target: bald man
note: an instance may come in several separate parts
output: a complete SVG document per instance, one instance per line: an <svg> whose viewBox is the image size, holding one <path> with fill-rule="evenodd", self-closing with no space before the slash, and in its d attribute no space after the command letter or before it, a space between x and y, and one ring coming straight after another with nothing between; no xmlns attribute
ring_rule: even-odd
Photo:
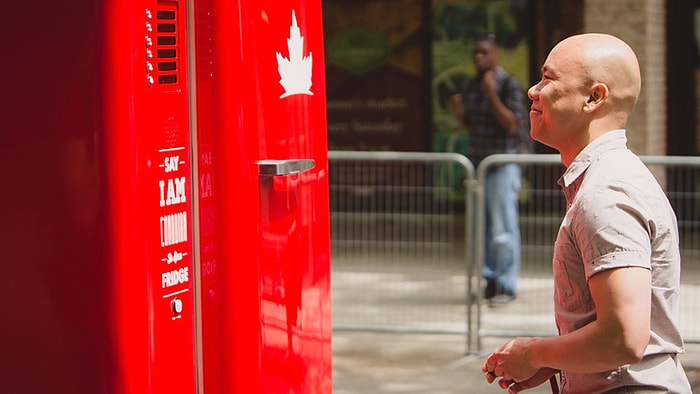
<svg viewBox="0 0 700 394"><path fill-rule="evenodd" d="M542 384L560 372L561 393L692 393L689 382L677 356L685 348L678 326L681 258L676 217L662 189L643 163L626 146L626 123L641 91L641 77L637 56L627 44L614 36L603 34L581 34L564 39L552 49L543 66L541 80L527 91L532 102L530 117L532 138L558 150L566 170L559 180L567 202L567 210L555 243L553 260L555 315L560 336L544 338L517 338L507 342L489 356L482 367L490 384L495 381L512 394Z"/></svg>

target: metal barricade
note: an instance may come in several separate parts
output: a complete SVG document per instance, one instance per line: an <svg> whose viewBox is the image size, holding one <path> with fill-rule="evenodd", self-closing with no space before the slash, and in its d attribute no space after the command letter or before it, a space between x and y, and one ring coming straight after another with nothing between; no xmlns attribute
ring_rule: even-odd
<svg viewBox="0 0 700 394"><path fill-rule="evenodd" d="M519 213L521 237L521 273L518 283L518 296L516 300L507 305L495 308L484 308L481 302L476 302L477 351L481 351L483 336L542 336L555 335L557 331L554 321L552 296L553 288L551 263L554 241L565 207L564 197L556 182L564 169L559 155L549 154L500 154L490 156L484 159L477 169L475 224L475 259L478 268L473 279L477 284L478 293L476 299L480 301L482 288L481 266L484 259L485 243L485 197L483 189L487 172L495 166L511 163L520 164L522 171L522 187L519 199Z"/></svg>
<svg viewBox="0 0 700 394"><path fill-rule="evenodd" d="M485 159L476 170L466 157L453 153L329 151L331 222L331 256L333 328L403 332L428 332L466 334L467 353L481 352L483 337L545 336L556 335L553 308L553 284L551 263L554 241L566 207L563 194L556 182L564 170L558 154L493 155ZM484 210L483 179L490 166L517 162L523 169L523 188L520 196L521 274L517 299L504 307L486 307L480 302L482 289L481 268L484 252ZM678 216L682 257L681 331L686 342L700 342L700 303L695 302L700 294L700 157L642 156L663 187Z"/></svg>
<svg viewBox="0 0 700 394"><path fill-rule="evenodd" d="M450 333L469 333L471 324L471 303L466 301L472 285L466 279L472 277L472 213L469 194L474 178L474 167L463 155L449 153L329 151L329 157L333 329L344 329Z"/></svg>
<svg viewBox="0 0 700 394"><path fill-rule="evenodd" d="M700 290L700 157L678 156L641 156L642 160L648 165L659 181L676 212L680 234L680 246L682 258L680 314L680 331L685 341L689 343L700 343Z"/></svg>
<svg viewBox="0 0 700 394"><path fill-rule="evenodd" d="M553 283L551 265L554 241L565 210L565 202L562 191L556 182L564 170L558 155L503 155L488 156L477 168L477 190L481 189L485 175L491 166L508 163L519 163L523 169L523 190L520 203L520 219L522 254L521 262L522 266L518 299L504 307L486 308L479 304L476 309L477 317L477 351L481 351L481 338L491 336L513 337L518 336L544 336L557 334L553 311ZM700 293L700 203L698 192L700 181L700 157L650 156L641 156L664 189L677 215L680 233L680 242L682 255L681 330L686 342L700 342L700 328L697 324L700 314L700 303L694 303ZM483 245L484 201L482 193L476 193L476 246ZM477 247L475 261L482 262L483 248Z"/></svg>

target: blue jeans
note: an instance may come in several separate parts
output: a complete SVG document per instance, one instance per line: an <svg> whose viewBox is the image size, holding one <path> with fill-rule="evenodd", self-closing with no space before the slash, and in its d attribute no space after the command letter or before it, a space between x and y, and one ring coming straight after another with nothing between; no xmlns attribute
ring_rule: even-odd
<svg viewBox="0 0 700 394"><path fill-rule="evenodd" d="M485 237L485 259L483 269L483 275L487 282L496 285L496 294L505 293L515 295L517 291L517 284L520 272L521 262L521 245L519 223L518 194L521 188L521 168L516 164L506 164L493 168L486 177L485 194L486 222Z"/></svg>

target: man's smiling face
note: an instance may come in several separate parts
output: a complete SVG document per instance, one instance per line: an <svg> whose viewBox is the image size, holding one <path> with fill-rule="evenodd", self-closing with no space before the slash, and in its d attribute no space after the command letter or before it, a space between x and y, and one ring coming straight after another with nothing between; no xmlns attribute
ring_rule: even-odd
<svg viewBox="0 0 700 394"><path fill-rule="evenodd" d="M546 60L542 68L542 76L540 81L528 90L528 97L533 101L530 112L531 134L534 139L560 151L576 141L576 136L585 125L582 116L582 110L588 98L588 91L584 79L585 71L583 65L570 59L580 59L577 46L571 45L562 45L554 48Z"/></svg>

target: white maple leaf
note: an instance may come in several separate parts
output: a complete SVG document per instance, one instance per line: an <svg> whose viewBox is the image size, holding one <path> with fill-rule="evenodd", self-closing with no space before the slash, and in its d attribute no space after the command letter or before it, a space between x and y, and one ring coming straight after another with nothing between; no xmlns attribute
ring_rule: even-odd
<svg viewBox="0 0 700 394"><path fill-rule="evenodd" d="M281 77L280 82L285 91L279 98L282 98L297 94L314 95L310 90L312 83L312 54L310 51L308 56L303 56L303 47L304 39L301 35L297 22L294 9L292 12L292 24L290 28L290 35L287 39L287 45L289 53L289 59L285 58L280 52L276 52L278 67L278 71Z"/></svg>

